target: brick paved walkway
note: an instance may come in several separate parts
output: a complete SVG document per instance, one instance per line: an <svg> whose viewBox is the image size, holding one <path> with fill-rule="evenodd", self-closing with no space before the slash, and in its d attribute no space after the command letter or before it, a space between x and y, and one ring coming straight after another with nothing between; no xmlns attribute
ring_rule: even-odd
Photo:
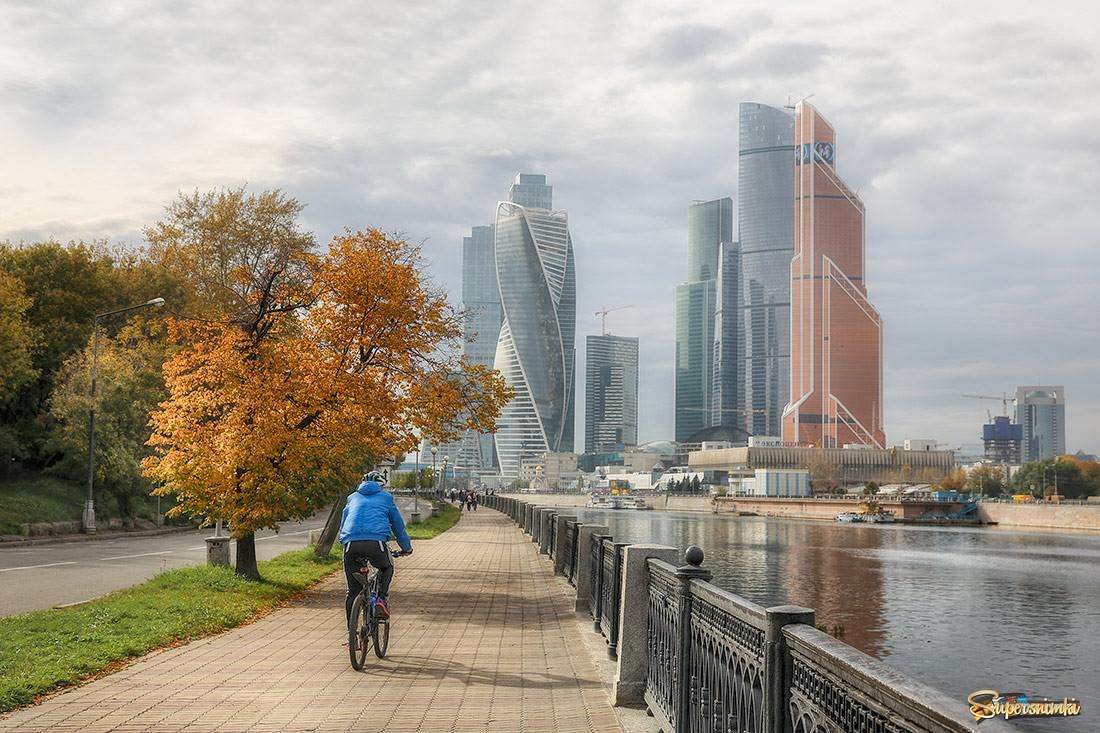
<svg viewBox="0 0 1100 733"><path fill-rule="evenodd" d="M534 546L504 515L484 509L464 516L457 526L434 540L417 542L415 555L399 560L392 591L394 618L388 659L378 660L371 653L363 674L352 671L344 642L343 576L327 580L291 607L281 609L251 625L181 647L149 655L124 670L0 719L0 731L349 731L619 731L619 724L587 650L569 601Z"/></svg>

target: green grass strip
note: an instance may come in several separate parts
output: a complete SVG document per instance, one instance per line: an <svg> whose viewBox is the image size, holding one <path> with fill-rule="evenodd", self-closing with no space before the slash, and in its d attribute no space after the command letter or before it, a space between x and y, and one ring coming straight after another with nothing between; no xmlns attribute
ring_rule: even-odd
<svg viewBox="0 0 1100 733"><path fill-rule="evenodd" d="M455 525L461 517L461 512L456 506L445 504L441 513L437 516L428 518L417 524L407 524L406 528L411 539L416 540L423 540L433 538Z"/></svg>
<svg viewBox="0 0 1100 733"><path fill-rule="evenodd" d="M236 626L290 598L341 566L337 548L328 558L317 558L311 549L290 552L258 565L265 580L258 583L237 577L231 568L198 566L170 570L141 585L113 593L80 606L34 612L0 619L0 713L34 702L39 695L85 680L120 662L177 642L201 637Z"/></svg>

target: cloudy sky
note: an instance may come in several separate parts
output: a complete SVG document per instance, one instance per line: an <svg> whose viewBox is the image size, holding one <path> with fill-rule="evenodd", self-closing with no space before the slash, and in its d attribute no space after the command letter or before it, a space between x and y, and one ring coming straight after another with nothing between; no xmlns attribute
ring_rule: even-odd
<svg viewBox="0 0 1100 733"><path fill-rule="evenodd" d="M460 294L461 239L472 225L487 223L516 172L545 172L555 188L555 205L568 211L577 253L579 370L583 380L583 335L598 332L600 306L633 305L607 317L610 331L641 337L642 440L672 437L674 286L686 276L686 210L691 200L737 195L737 109L741 100L775 104L807 95L838 129L837 169L866 202L868 291L884 318L887 440L929 436L954 446L978 441L989 403L960 398L961 393L1011 394L1017 384L1065 384L1069 450L1100 451L1100 249L1094 216L1100 201L1100 67L1095 49L1100 16L1093 2L667 2L390 2L254 3L0 2L0 240L101 238L134 243L177 192L226 186L279 187L308 204L305 223L323 241L346 227L378 226L424 239L435 277Z"/></svg>

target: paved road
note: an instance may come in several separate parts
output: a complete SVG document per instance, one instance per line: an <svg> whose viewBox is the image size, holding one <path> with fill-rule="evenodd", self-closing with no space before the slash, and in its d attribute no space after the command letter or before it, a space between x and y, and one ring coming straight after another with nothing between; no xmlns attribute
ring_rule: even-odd
<svg viewBox="0 0 1100 733"><path fill-rule="evenodd" d="M0 547L0 585L4 590L0 595L0 617L83 601L142 582L167 569L202 563L206 560L205 537L212 536L212 528L194 531L147 537L128 537L20 547ZM301 523L286 523L278 534L268 531L259 532L257 539L257 556L262 560L306 545L309 530L322 527L326 516L319 516ZM235 561L235 543L231 543L231 561Z"/></svg>

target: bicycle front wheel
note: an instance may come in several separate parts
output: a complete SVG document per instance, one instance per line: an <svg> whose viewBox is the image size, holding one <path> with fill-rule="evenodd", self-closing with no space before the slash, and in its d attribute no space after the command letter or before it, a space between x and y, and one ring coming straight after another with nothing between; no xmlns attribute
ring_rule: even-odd
<svg viewBox="0 0 1100 733"><path fill-rule="evenodd" d="M388 620L376 620L373 622L372 631L373 644L376 656L381 659L385 657L388 646L390 624Z"/></svg>
<svg viewBox="0 0 1100 733"><path fill-rule="evenodd" d="M348 633L348 645L351 664L356 671L361 671L364 666L371 634L371 620L370 607L365 597L361 594L355 598L351 612Z"/></svg>

